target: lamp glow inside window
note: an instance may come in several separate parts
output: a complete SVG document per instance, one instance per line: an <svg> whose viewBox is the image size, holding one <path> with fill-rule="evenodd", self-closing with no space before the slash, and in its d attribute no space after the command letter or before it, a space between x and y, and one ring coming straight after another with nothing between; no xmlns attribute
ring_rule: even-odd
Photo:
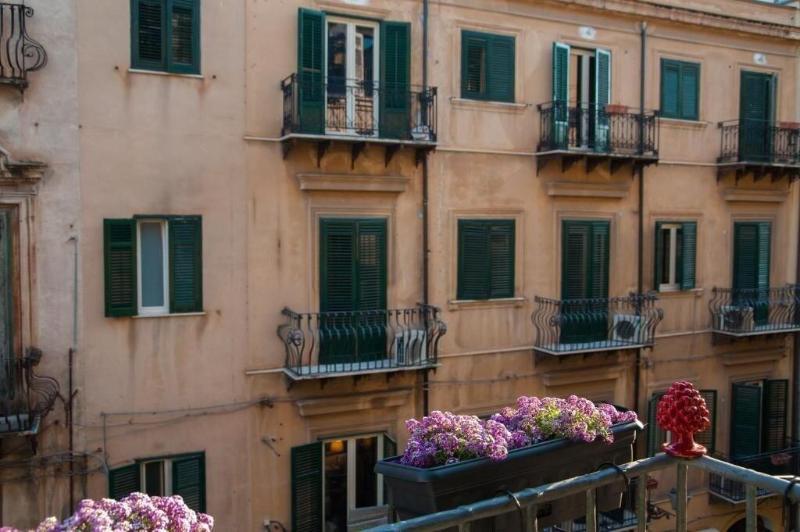
<svg viewBox="0 0 800 532"><path fill-rule="evenodd" d="M662 262L660 270L661 277L658 281L660 291L680 290L679 275L678 271L680 260L680 238L681 224L665 224L660 227L661 234L661 247L659 256L661 257Z"/></svg>
<svg viewBox="0 0 800 532"><path fill-rule="evenodd" d="M138 273L138 311L140 315L152 315L167 314L169 310L168 275L168 237L167 224L165 220L151 220L145 219L138 221L137 227Z"/></svg>

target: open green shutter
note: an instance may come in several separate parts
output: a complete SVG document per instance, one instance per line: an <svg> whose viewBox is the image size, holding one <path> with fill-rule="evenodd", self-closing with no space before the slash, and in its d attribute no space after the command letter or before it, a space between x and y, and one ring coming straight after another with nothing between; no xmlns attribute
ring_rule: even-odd
<svg viewBox="0 0 800 532"><path fill-rule="evenodd" d="M410 110L411 106L410 77L410 45L411 33L410 24L406 22L383 21L380 26L381 40L381 85L383 89L380 100L380 134L381 138L407 139L410 135Z"/></svg>
<svg viewBox="0 0 800 532"><path fill-rule="evenodd" d="M717 390L701 390L700 393L706 403L709 413L709 418L711 423L708 429L704 431L695 434L695 440L706 447L709 453L713 453L715 449L716 410L717 396Z"/></svg>
<svg viewBox="0 0 800 532"><path fill-rule="evenodd" d="M591 271L589 292L588 296L592 298L608 298L609 270L609 245L610 229L609 222L603 221L591 222L592 234L590 265Z"/></svg>
<svg viewBox="0 0 800 532"><path fill-rule="evenodd" d="M324 62L323 52L324 48L325 22L325 16L322 12L299 7L298 16L298 65L297 69L298 83L299 124L301 132L321 134L325 133L325 106L324 101L325 95Z"/></svg>
<svg viewBox="0 0 800 532"><path fill-rule="evenodd" d="M322 456L323 450L321 441L299 446L291 448L291 496L292 528L293 532L320 532L323 528L322 504L323 490L323 467Z"/></svg>
<svg viewBox="0 0 800 532"><path fill-rule="evenodd" d="M679 99L679 92L680 66L679 62L665 59L661 59L661 101L660 108L661 116L672 118L680 118Z"/></svg>
<svg viewBox="0 0 800 532"><path fill-rule="evenodd" d="M515 250L515 222L511 220L499 220L490 222L488 239L489 271L489 298L509 298L514 296L514 276L515 266L514 262Z"/></svg>
<svg viewBox="0 0 800 532"><path fill-rule="evenodd" d="M656 222L655 227L655 246L654 269L654 290L660 290L661 281L663 274L663 263L664 259L663 244L662 222Z"/></svg>
<svg viewBox="0 0 800 532"><path fill-rule="evenodd" d="M202 222L200 216L187 216L169 218L170 272L170 311L174 313L191 312L199 312L203 310L202 293Z"/></svg>
<svg viewBox="0 0 800 532"><path fill-rule="evenodd" d="M168 0L167 4L169 11L167 29L167 62L169 71L174 72L196 74L200 72L200 11L199 0Z"/></svg>
<svg viewBox="0 0 800 532"><path fill-rule="evenodd" d="M758 222L758 249L757 272L757 287L760 289L769 289L770 258L771 244L771 224L768 222Z"/></svg>
<svg viewBox="0 0 800 532"><path fill-rule="evenodd" d="M680 272L681 277L680 284L682 290L689 290L695 288L696 278L696 255L697 227L696 222L685 222L681 224L682 236L680 243L681 259L677 266Z"/></svg>
<svg viewBox="0 0 800 532"><path fill-rule="evenodd" d="M490 298L488 282L490 267L489 257L487 251L489 247L489 239L487 227L483 221L467 220L458 220L458 278L457 297L462 300L479 299L486 299Z"/></svg>
<svg viewBox="0 0 800 532"><path fill-rule="evenodd" d="M487 72L488 81L487 86L488 100L504 102L513 102L515 98L515 38L511 36L492 35L488 41Z"/></svg>
<svg viewBox="0 0 800 532"><path fill-rule="evenodd" d="M784 379L764 381L763 402L763 419L762 452L768 452L781 450L787 448L787 425L789 381Z"/></svg>
<svg viewBox="0 0 800 532"><path fill-rule="evenodd" d="M17 359L14 347L14 290L13 273L9 267L4 267L0 273L0 401L13 399L18 390L16 385L17 379L16 363ZM0 212L0 264L9 265L13 264L13 251L11 219L11 212L3 208Z"/></svg>
<svg viewBox="0 0 800 532"><path fill-rule="evenodd" d="M137 313L136 236L136 222L131 219L104 219L104 248L105 258L104 262L105 292L105 315L109 317L132 316Z"/></svg>
<svg viewBox="0 0 800 532"><path fill-rule="evenodd" d="M118 500L123 498L132 493L141 491L140 472L140 465L137 463L109 470L108 485L108 493L110 498Z"/></svg>
<svg viewBox="0 0 800 532"><path fill-rule="evenodd" d="M461 94L462 98L483 99L487 97L486 90L486 73L488 50L488 39L486 35L464 30L461 37Z"/></svg>
<svg viewBox="0 0 800 532"><path fill-rule="evenodd" d="M166 69L166 51L165 6L163 0L131 0L131 64L133 68L161 70Z"/></svg>
<svg viewBox="0 0 800 532"><path fill-rule="evenodd" d="M608 50L596 49L595 72L595 80L596 84L595 97L595 102L596 106L595 113L596 119L595 123L594 146L596 151L606 151L610 148L609 139L609 119L606 113L606 107L611 101L611 54Z"/></svg>
<svg viewBox="0 0 800 532"><path fill-rule="evenodd" d="M206 499L205 456L203 452L195 454L177 457L172 460L172 494L181 496L186 504L195 511L206 512Z"/></svg>
<svg viewBox="0 0 800 532"><path fill-rule="evenodd" d="M648 404L647 432L648 430L647 450L648 456L652 456L662 451L662 444L667 442L667 433L658 425L656 417L658 404L665 392L656 392L651 397Z"/></svg>
<svg viewBox="0 0 800 532"><path fill-rule="evenodd" d="M386 233L387 225L385 219L357 220L357 262L356 271L357 293L356 310L364 311L371 310L386 310L387 271L386 256Z"/></svg>
<svg viewBox="0 0 800 532"><path fill-rule="evenodd" d="M552 136L555 147L566 148L568 143L569 91L569 67L570 45L554 41L552 53L552 101L553 108L552 129Z"/></svg>
<svg viewBox="0 0 800 532"><path fill-rule="evenodd" d="M693 63L684 63L680 63L680 105L679 114L680 118L688 120L698 120L698 107L700 65Z"/></svg>
<svg viewBox="0 0 800 532"><path fill-rule="evenodd" d="M762 388L757 385L738 383L734 383L732 387L731 413L730 454L731 458L739 458L761 453L761 438Z"/></svg>

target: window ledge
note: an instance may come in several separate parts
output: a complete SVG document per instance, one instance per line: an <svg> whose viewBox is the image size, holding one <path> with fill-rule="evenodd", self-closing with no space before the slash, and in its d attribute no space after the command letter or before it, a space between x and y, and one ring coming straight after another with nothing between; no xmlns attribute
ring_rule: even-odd
<svg viewBox="0 0 800 532"><path fill-rule="evenodd" d="M186 78L193 79L203 80L206 78L201 74L197 74L177 73L162 71L128 68L128 73L135 74L141 74L159 76Z"/></svg>
<svg viewBox="0 0 800 532"><path fill-rule="evenodd" d="M512 307L520 307L528 303L528 298L524 297L514 297L510 298L503 298L483 300L448 300L448 308L451 310L455 310L473 308L489 308Z"/></svg>
<svg viewBox="0 0 800 532"><path fill-rule="evenodd" d="M524 111L529 105L525 103L507 102L493 101L454 97L450 97L450 101L453 106L459 108L493 111L512 113L516 113Z"/></svg>
<svg viewBox="0 0 800 532"><path fill-rule="evenodd" d="M674 118L664 117L659 117L659 122L662 124L670 127L688 129L705 129L709 124L709 122L700 120L691 120Z"/></svg>
<svg viewBox="0 0 800 532"><path fill-rule="evenodd" d="M152 314L136 315L130 317L137 319L159 318L178 317L206 316L204 315L208 314L204 311L197 312L173 313L156 314Z"/></svg>
<svg viewBox="0 0 800 532"><path fill-rule="evenodd" d="M670 289L662 290L657 292L658 297L672 298L677 297L690 297L688 296L701 297L704 292L704 288L694 288L686 290L678 289Z"/></svg>

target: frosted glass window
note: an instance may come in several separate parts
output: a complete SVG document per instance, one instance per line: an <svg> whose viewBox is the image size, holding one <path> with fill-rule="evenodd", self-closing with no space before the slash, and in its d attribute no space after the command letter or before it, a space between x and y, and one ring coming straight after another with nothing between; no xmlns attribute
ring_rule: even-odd
<svg viewBox="0 0 800 532"><path fill-rule="evenodd" d="M140 236L140 261L141 283L141 307L165 307L165 276L164 227L163 222L140 222L139 226Z"/></svg>

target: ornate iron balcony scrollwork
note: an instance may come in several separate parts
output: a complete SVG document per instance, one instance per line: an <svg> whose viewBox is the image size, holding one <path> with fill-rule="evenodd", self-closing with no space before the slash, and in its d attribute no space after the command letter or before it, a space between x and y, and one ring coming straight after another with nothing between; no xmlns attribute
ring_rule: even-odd
<svg viewBox="0 0 800 532"><path fill-rule="evenodd" d="M712 319L712 329L715 333L738 337L797 331L800 330L800 285L788 285L783 287L757 289L713 288L709 307Z"/></svg>
<svg viewBox="0 0 800 532"><path fill-rule="evenodd" d="M41 69L47 64L47 54L43 46L37 41L28 35L26 20L34 15L33 8L21 4L5 3L0 3L0 83L11 84L24 91L28 84L28 73Z"/></svg>

